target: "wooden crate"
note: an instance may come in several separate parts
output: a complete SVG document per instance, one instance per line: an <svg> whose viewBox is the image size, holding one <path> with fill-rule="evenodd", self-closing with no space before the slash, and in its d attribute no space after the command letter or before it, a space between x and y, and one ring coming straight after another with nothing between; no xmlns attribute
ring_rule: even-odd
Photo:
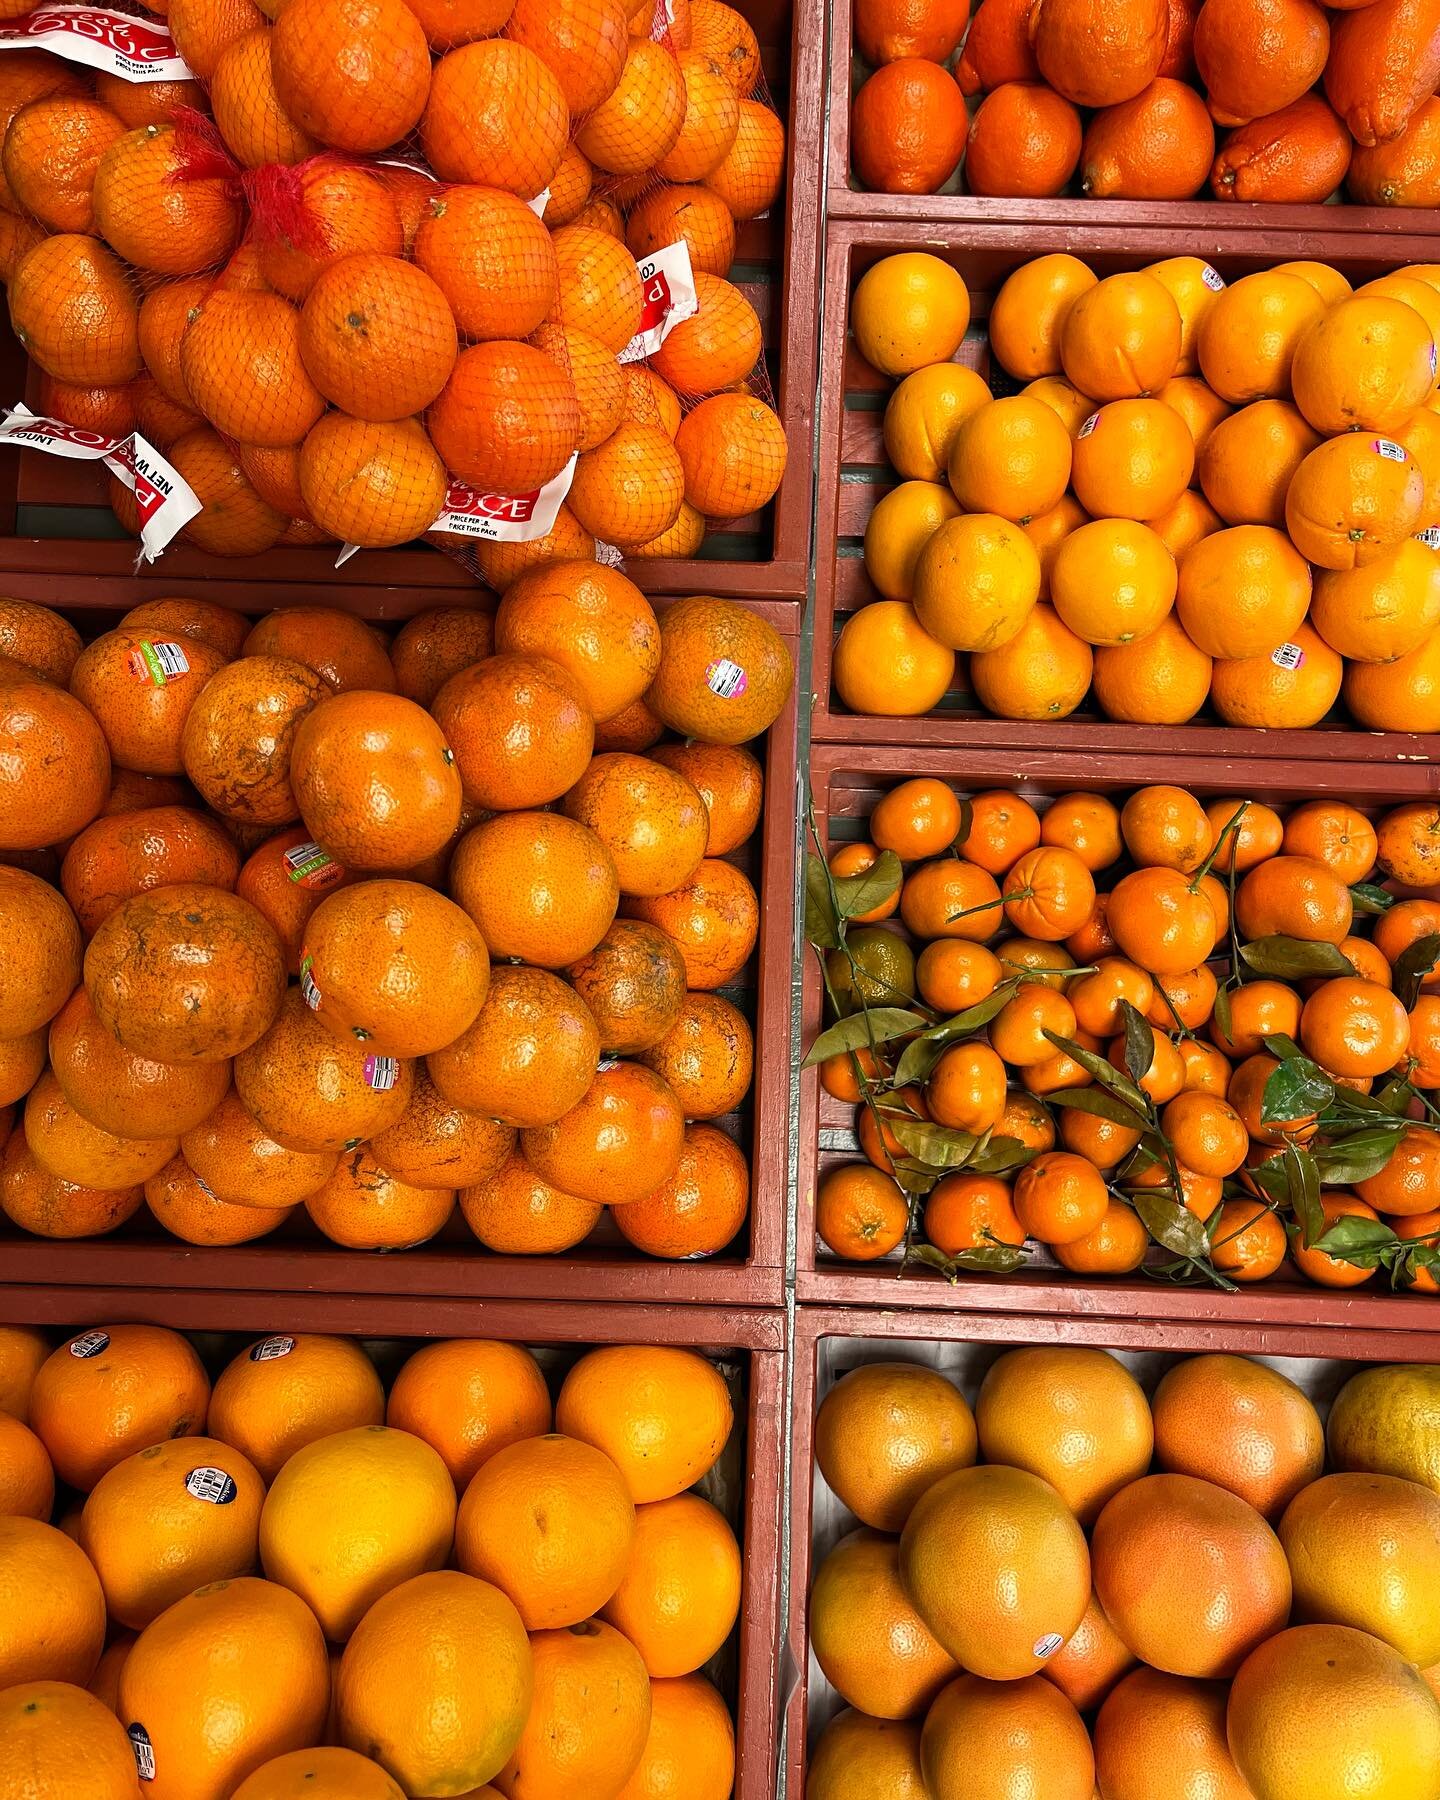
<svg viewBox="0 0 1440 1800"><path fill-rule="evenodd" d="M456 1214L441 1234L413 1251L378 1253L345 1249L323 1238L300 1211L278 1232L248 1245L192 1247L161 1229L145 1207L112 1237L64 1242L28 1236L0 1216L0 1287L37 1282L102 1283L115 1288L220 1288L404 1295L592 1298L771 1306L782 1303L788 1201L792 942L795 884L796 701L795 694L756 751L765 764L766 800L760 828L750 842L729 857L753 880L760 902L760 938L750 963L729 995L748 1015L756 1039L753 1089L741 1111L715 1122L738 1140L751 1160L751 1216L734 1244L715 1257L679 1262L652 1259L625 1242L606 1214L585 1244L558 1256L506 1256L485 1251ZM141 600L175 594L221 601L248 612L277 604L343 604L368 620L395 620L437 603L434 592L367 590L353 583L340 594L297 586L259 593L232 583L163 580L152 576L84 582L51 576L2 579L12 594L53 604L92 637ZM795 606L769 600L752 607L779 630L793 655L798 655L798 618Z"/></svg>
<svg viewBox="0 0 1440 1800"><path fill-rule="evenodd" d="M964 1274L953 1284L923 1265L902 1269L899 1254L870 1263L845 1262L824 1247L815 1231L815 1197L819 1179L830 1166L859 1159L853 1133L854 1109L824 1093L812 1068L801 1074L796 1294L801 1303L1010 1312L1046 1311L1066 1315L1200 1319L1225 1322L1347 1325L1440 1331L1440 1308L1433 1297L1392 1292L1373 1281L1351 1290L1321 1289L1298 1275L1249 1284L1232 1294L1207 1285L1182 1287L1137 1273L1125 1277L1073 1276L1039 1250L1025 1267L1009 1275ZM1269 761L1251 764L1176 754L1161 769L1146 754L1094 754L1077 763L1061 753L1041 754L981 747L968 751L826 745L815 748L811 770L816 829L827 853L845 839L861 837L873 805L888 788L921 774L942 777L959 793L1013 788L1041 810L1052 795L1080 789L1123 795L1162 776L1202 798L1236 795L1282 806L1322 796L1377 809L1440 792L1440 768L1420 764L1380 770L1368 765ZM805 952L801 1043L808 1047L822 1027L823 991L813 952Z"/></svg>
<svg viewBox="0 0 1440 1800"><path fill-rule="evenodd" d="M851 168L851 107L854 95L872 71L853 43L854 0L834 0L827 71L829 116L826 215L834 220L862 218L890 223L921 220L947 225L959 222L1074 225L1103 224L1132 228L1158 224L1203 235L1234 230L1311 233L1320 236L1349 232L1416 232L1431 229L1427 210L1336 204L1237 203L1214 200L1206 187L1204 197L1178 202L1084 198L1073 180L1065 195L1040 199L971 196L966 190L963 164L941 192L933 195L885 194L865 189ZM1217 129L1217 149L1224 132Z"/></svg>
<svg viewBox="0 0 1440 1800"><path fill-rule="evenodd" d="M1440 735L1357 730L1340 710L1313 731L1258 731L1228 727L1207 710L1186 726L1139 726L1107 720L1090 700L1063 721L1008 721L990 716L962 685L950 693L936 712L922 718L876 718L849 713L832 689L831 661L835 639L848 616L879 596L865 572L861 549L865 526L877 502L897 482L882 441L882 412L892 385L863 360L849 336L848 297L867 268L895 251L929 251L960 270L972 294L972 327L957 358L989 374L989 350L983 327L996 292L1011 272L1041 254L1064 249L1106 275L1177 255L1203 254L1228 280L1290 259L1319 258L1331 263L1357 284L1403 264L1434 258L1434 237L1353 233L1328 237L1232 230L1203 234L1169 227L1119 230L1089 223L1089 207L1077 225L834 224L826 234L830 289L838 298L824 319L818 492L813 734L817 740L959 746L996 744L1036 750L1149 750L1295 759L1341 755L1355 761L1406 762L1440 756ZM957 662L957 682L964 681L964 658Z"/></svg>
<svg viewBox="0 0 1440 1800"><path fill-rule="evenodd" d="M252 1337L275 1332L332 1333L385 1342L387 1366L426 1339L492 1338L559 1352L545 1361L568 1366L576 1346L641 1343L689 1347L723 1366L735 1401L734 1459L720 1500L741 1542L743 1558L742 1606L735 1631L708 1671L719 1682L737 1725L736 1800L773 1800L778 1736L779 1565L782 1552L782 1479L784 1382L784 1321L781 1315L735 1309L544 1301L417 1301L399 1298L114 1287L101 1260L96 1262L90 1289L42 1286L0 1288L0 1322L54 1328L58 1334L123 1322L154 1323L201 1336L201 1353L213 1374Z"/></svg>
<svg viewBox="0 0 1440 1800"><path fill-rule="evenodd" d="M790 1680L786 1706L784 1772L789 1796L803 1796L808 1750L837 1701L810 1654L807 1631L808 1596L815 1565L835 1540L837 1503L813 1465L815 1410L837 1374L866 1360L943 1360L973 1401L978 1374L1004 1350L1026 1344L1099 1346L1121 1354L1148 1389L1177 1353L1223 1353L1261 1356L1291 1376L1325 1409L1356 1364L1440 1361L1440 1329L1420 1334L1298 1324L1282 1328L1213 1323L1187 1318L1162 1323L1047 1316L967 1317L922 1312L803 1307L798 1311L793 1356L793 1408L787 1669Z"/></svg>
<svg viewBox="0 0 1440 1800"><path fill-rule="evenodd" d="M741 227L733 278L755 306L762 323L766 365L788 441L788 467L777 497L764 511L719 527L696 559L632 559L626 570L647 592L698 593L803 601L809 580L820 219L820 164L825 16L822 0L736 0L759 37L765 81L788 132L786 193L768 215ZM11 571L62 576L122 577L133 567L137 546L119 532L109 508L104 467L0 448L0 586ZM474 590L475 578L443 552L425 545L359 553L337 572L335 545L277 549L245 560L220 558L176 542L158 564L171 582L230 581L343 589L354 583L427 592L423 605L452 604L454 591ZM25 399L36 410L36 378L0 310L0 403Z"/></svg>

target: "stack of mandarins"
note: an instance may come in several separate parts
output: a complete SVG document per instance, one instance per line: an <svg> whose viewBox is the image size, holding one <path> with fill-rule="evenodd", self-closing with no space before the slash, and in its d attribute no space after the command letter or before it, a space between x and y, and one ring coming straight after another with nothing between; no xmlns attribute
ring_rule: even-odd
<svg viewBox="0 0 1440 1800"><path fill-rule="evenodd" d="M851 124L854 173L866 188L921 195L953 186L963 158L963 190L973 195L1046 198L1072 190L1096 199L1182 201L1199 194L1222 201L1320 203L1344 190L1355 204L1433 208L1440 201L1440 17L1431 0L1348 0L1329 10L1307 0L984 0L972 10L968 0L854 0L854 45L867 70L855 93Z"/></svg>
<svg viewBox="0 0 1440 1800"><path fill-rule="evenodd" d="M817 1518L829 1543L809 1595L809 1646L828 1689L811 1680L812 1717L841 1702L811 1747L804 1800L1093 1800L1353 1800L1438 1800L1440 1783L1440 1364L1371 1367L1349 1375L1324 1422L1311 1394L1332 1392L1345 1367L1291 1361L1288 1370L1232 1354L1169 1358L1163 1375L1100 1348L1033 1346L1005 1351L986 1368L973 1404L942 1369L911 1361L862 1362L825 1393L814 1423Z"/></svg>
<svg viewBox="0 0 1440 1800"><path fill-rule="evenodd" d="M783 476L786 435L770 405L758 313L730 279L738 228L778 202L784 181L785 130L765 99L758 43L749 22L723 0L686 0L672 22L648 0L291 0L287 6L183 0L163 12L195 81L134 86L37 52L5 57L0 73L0 263L15 332L43 376L40 411L120 439L135 429L165 454L203 504L186 537L213 555L252 556L279 542L392 546L423 537L442 515L453 478L482 495L531 496L576 464L566 502L545 536L498 548L509 565L594 555L597 538L631 556L691 556L712 520L731 520L765 506ZM638 262L681 242L689 248L697 307L648 358L621 363L648 305ZM115 483L115 510L132 531L139 523L132 495Z"/></svg>
<svg viewBox="0 0 1440 1800"><path fill-rule="evenodd" d="M729 1800L735 1771L734 1723L708 1671L736 1625L742 1592L741 1546L720 1503L737 1490L731 1391L718 1367L691 1350L612 1345L579 1354L552 1396L536 1355L519 1343L469 1339L413 1344L389 1387L355 1339L283 1333L240 1348L212 1380L189 1339L158 1326L117 1324L88 1330L54 1347L35 1329L0 1327L0 1795L12 1800L376 1800Z"/></svg>
<svg viewBox="0 0 1440 1800"><path fill-rule="evenodd" d="M828 1167L814 1200L820 1242L845 1259L874 1260L904 1244L947 1272L1020 1268L1032 1243L1079 1277L1128 1275L1149 1262L1172 1277L1231 1286L1298 1274L1319 1285L1350 1290L1382 1277L1419 1295L1440 1293L1440 1137L1432 1095L1440 1074L1440 806L1413 801L1371 817L1347 802L1317 799L1281 810L1233 796L1201 801L1180 786L1157 785L1122 794L1058 792L1039 810L1017 792L993 789L961 799L944 780L919 776L890 790L872 811L868 839L836 846L827 869L851 915L824 956L827 988L840 1017L810 1051L826 1093L855 1107L859 1162Z"/></svg>
<svg viewBox="0 0 1440 1800"><path fill-rule="evenodd" d="M739 604L703 598L675 602L659 617L623 574L581 560L537 567L514 581L499 606L422 612L393 638L341 611L293 607L257 622L207 601L153 600L86 645L60 616L19 601L0 607L5 782L0 797L0 899L7 928L0 977L0 1102L5 1105L0 1207L22 1229L61 1239L113 1231L142 1208L188 1243L240 1244L279 1228L302 1206L323 1235L351 1249L393 1249L429 1240L458 1212L489 1250L551 1253L580 1243L609 1209L628 1241L659 1257L714 1253L733 1240L749 1212L747 1158L715 1120L733 1113L751 1087L751 1030L725 995L758 940L758 898L733 856L757 828L764 788L760 763L742 744L772 724L790 692L791 659L775 630Z"/></svg>
<svg viewBox="0 0 1440 1800"><path fill-rule="evenodd" d="M1440 390L1440 263L1399 268L1352 290L1344 275L1319 262L1292 262L1227 281L1199 257L1182 257L1101 277L1072 255L1050 254L1018 267L999 289L986 322L991 386L962 359L972 308L957 269L926 253L884 258L859 279L850 314L858 352L897 384L885 412L885 451L902 480L879 500L865 529L865 567L880 598L848 620L834 649L834 686L851 711L892 716L929 713L956 685L957 654L968 655L969 688L984 709L1010 719L1061 719L1090 700L1109 719L1159 725L1185 723L1206 707L1232 726L1312 728L1342 699L1358 725L1394 731L1440 731Z"/></svg>

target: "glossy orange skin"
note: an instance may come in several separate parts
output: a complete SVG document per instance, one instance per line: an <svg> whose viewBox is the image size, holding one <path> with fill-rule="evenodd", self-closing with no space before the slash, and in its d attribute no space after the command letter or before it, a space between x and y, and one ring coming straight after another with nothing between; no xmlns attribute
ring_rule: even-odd
<svg viewBox="0 0 1440 1800"><path fill-rule="evenodd" d="M48 1040L51 1065L68 1102L95 1126L123 1137L148 1138L176 1135L198 1126L223 1100L230 1086L229 1060L169 1065L127 1052L100 1021L83 986L78 988L51 1024Z"/></svg>
<svg viewBox="0 0 1440 1800"><path fill-rule="evenodd" d="M37 848L69 839L101 812L111 783L111 759L108 744L97 722L83 704L15 662L0 663L0 741L7 749L0 775L0 848L13 850Z"/></svg>
<svg viewBox="0 0 1440 1800"><path fill-rule="evenodd" d="M66 851L59 882L88 939L126 900L156 887L187 883L233 891L241 862L233 838L212 819L191 807L167 806L131 810L98 819L77 836Z"/></svg>
<svg viewBox="0 0 1440 1800"><path fill-rule="evenodd" d="M555 1185L597 1203L615 1205L642 1198L677 1170L684 1141L684 1123L679 1104L666 1084L649 1069L635 1063L619 1062L599 1072L583 1099L557 1122L524 1130L521 1141L523 1153L538 1174Z"/></svg>

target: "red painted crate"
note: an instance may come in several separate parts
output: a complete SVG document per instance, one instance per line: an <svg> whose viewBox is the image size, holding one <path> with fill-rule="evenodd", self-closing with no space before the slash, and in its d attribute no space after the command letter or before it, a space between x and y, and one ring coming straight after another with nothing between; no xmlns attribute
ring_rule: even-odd
<svg viewBox="0 0 1440 1800"><path fill-rule="evenodd" d="M774 1306L782 1303L787 1213L790 1009L795 872L796 702L795 693L757 750L765 765L766 799L760 829L732 858L757 887L761 917L758 946L732 997L748 1015L755 1035L755 1081L744 1109L716 1123L738 1139L751 1160L751 1216L733 1246L713 1258L680 1262L651 1259L628 1245L605 1216L587 1243L559 1256L506 1256L484 1250L456 1214L440 1235L415 1250L379 1254L334 1246L299 1213L279 1233L244 1246L194 1247L162 1231L145 1208L110 1238L64 1242L23 1235L0 1214L0 1296L8 1284L93 1282L97 1265L107 1286L307 1290L319 1294L371 1293L400 1295L595 1298ZM176 595L218 601L249 613L282 604L338 604L369 620L393 623L443 601L434 591L367 589L353 582L335 593L295 584L259 591L247 584L168 580L153 575L84 581L54 576L0 576L9 595L50 604L70 616L87 639L110 627L122 612L148 599ZM774 601L753 603L798 656L798 617L794 606Z"/></svg>
<svg viewBox="0 0 1440 1800"><path fill-rule="evenodd" d="M1178 202L1088 199L1076 191L1045 199L973 196L966 191L963 166L945 185L944 191L933 195L885 194L866 189L851 168L851 106L855 92L872 71L854 44L854 0L836 0L831 10L831 39L828 58L829 156L825 201L827 218L862 218L890 223L923 220L933 224L1013 222L1032 224L1148 226L1158 223L1199 234L1235 230L1307 232L1319 235L1346 232L1422 231L1428 229L1426 210L1352 205L1223 203L1209 196Z"/></svg>
<svg viewBox="0 0 1440 1800"><path fill-rule="evenodd" d="M767 367L789 443L787 472L775 501L760 513L723 525L697 559L632 559L627 571L650 593L692 592L803 601L809 579L820 220L820 140L822 127L824 10L821 0L735 0L760 39L764 77L788 132L786 192L769 214L741 227L733 278L760 313ZM106 495L104 466L0 449L0 575L13 570L69 576L123 576L134 564L136 545L118 536ZM476 580L446 554L425 545L359 553L338 572L333 566L338 547L277 548L259 557L225 560L176 543L159 564L173 581L222 580L344 589L354 583L429 591L428 606L453 603L455 590L472 591ZM34 375L0 311L0 402L36 404Z"/></svg>
<svg viewBox="0 0 1440 1800"><path fill-rule="evenodd" d="M1074 1277L1038 1251L1026 1267L1008 1275L965 1274L953 1284L923 1265L902 1270L899 1255L869 1263L845 1262L822 1245L815 1231L815 1194L821 1175L834 1164L858 1160L853 1133L854 1108L825 1094L814 1068L801 1075L796 1296L802 1303L944 1308L962 1311L1050 1312L1074 1315L1385 1327L1440 1331L1440 1306L1433 1297L1395 1293L1371 1284L1343 1291L1320 1288L1297 1276L1249 1284L1234 1294L1205 1286L1181 1287L1137 1273L1126 1277ZM813 751L811 773L816 830L827 855L839 842L864 835L864 823L881 793L916 775L938 775L960 794L996 788L1014 789L1042 810L1048 796L1080 789L1123 794L1163 777L1203 798L1236 795L1283 806L1306 798L1331 797L1377 809L1440 792L1440 769L1420 764L1387 769L1345 763L1244 762L1175 754L1160 771L1152 754L1093 754L1077 762L1060 755L978 748L966 751L822 745ZM822 1027L823 992L813 952L805 951L801 1043L808 1047Z"/></svg>
<svg viewBox="0 0 1440 1800"><path fill-rule="evenodd" d="M1325 259L1358 284L1397 266L1434 259L1437 239L1419 235L1215 230L1205 233L1163 225L1119 230L1092 223L1088 205L1073 225L835 223L826 234L830 289L836 298L823 321L818 475L813 734L817 740L959 746L996 744L1036 750L1157 750L1227 756L1299 758L1341 756L1387 763L1440 756L1440 735L1372 732L1354 727L1341 712L1312 731L1257 731L1227 726L1206 710L1186 726L1141 726L1109 721L1090 700L1062 721L1026 722L995 718L960 686L932 714L918 718L877 718L849 713L832 689L831 660L835 639L848 616L878 596L866 573L860 547L873 506L897 481L884 452L880 422L890 383L867 364L849 338L848 298L866 269L896 251L928 251L957 267L971 290L972 328L957 358L989 374L989 350L983 327L996 292L1011 272L1043 253L1066 250L1106 275L1177 255L1204 255L1227 280L1291 259Z"/></svg>
<svg viewBox="0 0 1440 1800"><path fill-rule="evenodd" d="M1302 1325L1263 1328L1238 1324L1219 1325L1192 1318L1155 1323L1046 1316L966 1317L916 1311L874 1311L804 1306L798 1311L793 1355L788 1640L784 1769L788 1795L803 1796L808 1751L839 1700L810 1656L807 1631L808 1596L815 1565L838 1536L835 1514L842 1509L813 1466L815 1409L839 1374L861 1363L879 1360L939 1361L972 1399L981 1373L1004 1350L1021 1345L1089 1345L1113 1350L1130 1362L1147 1390L1177 1353L1223 1353L1258 1356L1274 1364L1309 1392L1323 1411L1358 1363L1440 1361L1440 1330L1412 1333Z"/></svg>
<svg viewBox="0 0 1440 1800"><path fill-rule="evenodd" d="M407 1352L427 1338L490 1338L555 1349L566 1367L576 1346L641 1343L690 1347L720 1364L731 1389L736 1418L724 1495L714 1494L742 1542L743 1564L741 1611L735 1632L709 1671L721 1686L737 1726L736 1800L772 1800L778 1737L779 1567L782 1550L782 1479L784 1383L784 1317L747 1310L550 1301L417 1301L395 1298L114 1287L100 1246L92 1245L88 1288L33 1286L0 1288L0 1322L54 1328L58 1334L121 1322L152 1323L199 1335L201 1355L213 1372L255 1336L275 1332L333 1333L386 1342Z"/></svg>

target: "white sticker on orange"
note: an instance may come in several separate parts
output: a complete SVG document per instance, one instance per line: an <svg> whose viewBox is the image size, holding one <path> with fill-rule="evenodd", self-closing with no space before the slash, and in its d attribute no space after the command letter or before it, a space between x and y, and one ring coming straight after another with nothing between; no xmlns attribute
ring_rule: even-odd
<svg viewBox="0 0 1440 1800"><path fill-rule="evenodd" d="M261 1340L252 1346L248 1354L249 1360L256 1363L279 1359L288 1355L295 1349L296 1341L293 1336L275 1335Z"/></svg>
<svg viewBox="0 0 1440 1800"><path fill-rule="evenodd" d="M1270 659L1275 666L1288 671L1293 671L1304 665L1305 653L1299 645L1293 642L1285 642L1272 651Z"/></svg>

